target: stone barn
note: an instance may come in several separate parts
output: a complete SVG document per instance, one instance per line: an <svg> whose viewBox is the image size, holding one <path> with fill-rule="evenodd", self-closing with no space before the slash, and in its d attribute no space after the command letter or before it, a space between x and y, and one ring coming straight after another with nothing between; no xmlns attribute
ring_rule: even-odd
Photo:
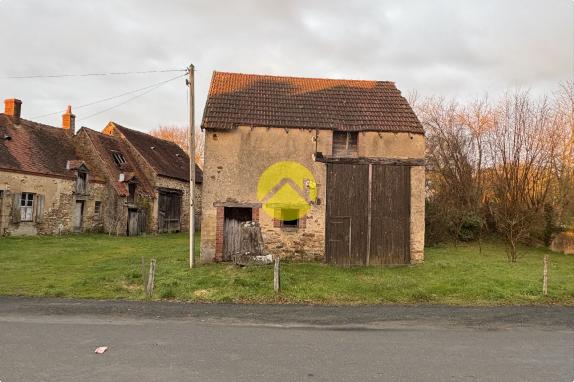
<svg viewBox="0 0 574 382"><path fill-rule="evenodd" d="M110 122L103 130L104 134L119 139L126 145L127 149L135 159L148 182L153 188L153 202L151 214L151 221L152 231L160 233L185 231L189 230L189 198L190 164L189 157L185 151L175 143L135 130L127 128L115 122ZM195 177L194 202L195 206L201 205L203 173L199 166L195 164ZM201 221L201 208L195 208L195 221Z"/></svg>
<svg viewBox="0 0 574 382"><path fill-rule="evenodd" d="M424 257L424 166L425 142L423 129L412 109L393 82L320 79L214 72L201 125L205 132L204 181L203 185L201 255L203 261L227 261L237 248L236 233L240 222L252 220L260 223L266 250L277 256L295 258L324 258L327 262L343 265L390 265L422 262Z"/></svg>

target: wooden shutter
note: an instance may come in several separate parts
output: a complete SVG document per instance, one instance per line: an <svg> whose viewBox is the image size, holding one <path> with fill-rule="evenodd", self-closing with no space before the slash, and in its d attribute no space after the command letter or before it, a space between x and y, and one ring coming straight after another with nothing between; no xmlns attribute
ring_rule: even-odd
<svg viewBox="0 0 574 382"><path fill-rule="evenodd" d="M43 222L44 206L45 199L44 195L40 194L35 194L36 200L36 217L35 222L39 223Z"/></svg>
<svg viewBox="0 0 574 382"><path fill-rule="evenodd" d="M14 193L13 195L12 216L12 222L15 223L19 223L21 220L20 204L21 200L21 193Z"/></svg>

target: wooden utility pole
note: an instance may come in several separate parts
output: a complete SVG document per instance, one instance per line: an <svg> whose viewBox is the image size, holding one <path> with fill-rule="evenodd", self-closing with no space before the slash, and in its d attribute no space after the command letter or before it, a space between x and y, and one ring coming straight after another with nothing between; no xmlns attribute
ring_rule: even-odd
<svg viewBox="0 0 574 382"><path fill-rule="evenodd" d="M195 223L194 219L195 213L194 203L195 173L195 154L194 101L194 67L191 63L188 69L188 75L187 84L189 88L189 125L188 140L190 164L190 174L189 211L190 216L189 217L189 264L190 268L193 268L195 264L195 242L194 238L195 230Z"/></svg>

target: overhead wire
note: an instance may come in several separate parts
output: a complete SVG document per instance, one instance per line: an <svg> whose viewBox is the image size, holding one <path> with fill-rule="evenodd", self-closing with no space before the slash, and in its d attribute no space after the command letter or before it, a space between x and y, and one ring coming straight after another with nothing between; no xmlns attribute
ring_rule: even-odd
<svg viewBox="0 0 574 382"><path fill-rule="evenodd" d="M148 90L144 92L131 97L124 101L120 103L97 112L81 118L82 120L86 120L93 117L101 114L110 110L114 109L134 100L143 96L153 91L170 82L183 77L188 74L183 74L165 81L156 85L152 87Z"/></svg>
<svg viewBox="0 0 574 382"><path fill-rule="evenodd" d="M0 77L0 79L30 79L53 78L78 77L105 76L127 75L138 74L167 73L168 72L186 72L188 69L166 69L162 70L135 71L117 72L110 72L94 73L72 74L50 74L46 75L41 74L35 75L20 75L6 76Z"/></svg>
<svg viewBox="0 0 574 382"><path fill-rule="evenodd" d="M113 96L83 104L74 107L75 110L84 108L90 106L109 101L114 99L119 98L142 91L159 86L171 81L182 77L186 75L179 75L175 77L162 81L140 88L132 90ZM65 112L65 110L60 110L58 111L49 113L35 116L31 117L32 119L45 117L58 114Z"/></svg>

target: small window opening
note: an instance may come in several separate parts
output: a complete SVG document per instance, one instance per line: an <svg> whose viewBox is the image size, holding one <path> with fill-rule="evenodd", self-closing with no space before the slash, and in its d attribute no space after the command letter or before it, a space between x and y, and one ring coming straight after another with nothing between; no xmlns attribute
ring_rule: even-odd
<svg viewBox="0 0 574 382"><path fill-rule="evenodd" d="M280 219L281 227L290 228L298 228L300 223L299 216L299 210L297 209L280 209Z"/></svg>
<svg viewBox="0 0 574 382"><path fill-rule="evenodd" d="M342 157L356 157L358 154L358 132L333 131L333 137L332 152L333 156Z"/></svg>
<svg viewBox="0 0 574 382"><path fill-rule="evenodd" d="M34 193L21 193L20 207L21 221L28 222L34 221L33 220Z"/></svg>
<svg viewBox="0 0 574 382"><path fill-rule="evenodd" d="M126 163L126 161L122 153L118 152L113 152L113 158L116 164L119 166Z"/></svg>
<svg viewBox="0 0 574 382"><path fill-rule="evenodd" d="M99 216L101 212L101 201L95 201L94 210L94 215L95 215Z"/></svg>

